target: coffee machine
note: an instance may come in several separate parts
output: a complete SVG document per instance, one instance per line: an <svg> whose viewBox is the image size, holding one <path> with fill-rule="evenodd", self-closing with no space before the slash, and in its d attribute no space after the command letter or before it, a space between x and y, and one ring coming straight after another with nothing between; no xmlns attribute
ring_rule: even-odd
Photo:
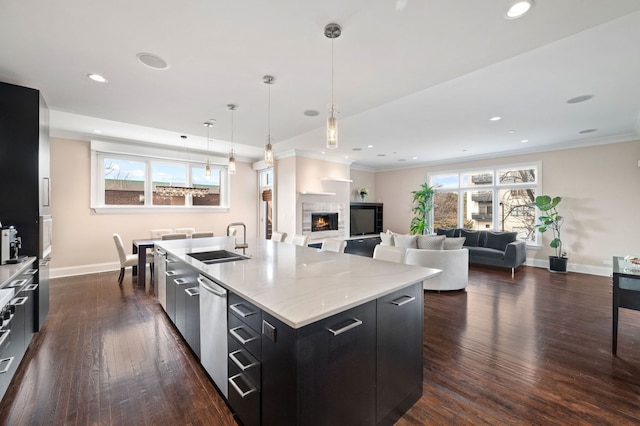
<svg viewBox="0 0 640 426"><path fill-rule="evenodd" d="M0 266L9 263L17 263L27 258L25 256L19 256L18 251L21 247L21 239L17 234L17 230L12 226L0 228Z"/></svg>

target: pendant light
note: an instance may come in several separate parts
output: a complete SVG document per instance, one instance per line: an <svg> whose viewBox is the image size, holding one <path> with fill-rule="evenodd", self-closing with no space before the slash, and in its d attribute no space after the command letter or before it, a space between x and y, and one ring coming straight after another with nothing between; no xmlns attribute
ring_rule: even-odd
<svg viewBox="0 0 640 426"><path fill-rule="evenodd" d="M271 85L274 84L275 80L273 76L265 75L263 78L263 82L268 85L269 89L268 90L268 127L267 142L265 146L265 163L270 166L272 166L274 161L273 156L273 148L271 143L272 139L271 140L270 125L270 89Z"/></svg>
<svg viewBox="0 0 640 426"><path fill-rule="evenodd" d="M338 124L335 116L337 113L337 107L334 103L334 51L333 40L341 35L341 27L337 24L331 23L325 26L324 33L326 37L331 39L331 103L329 106L329 115L327 121L327 143L326 147L329 149L334 149L338 148Z"/></svg>
<svg viewBox="0 0 640 426"><path fill-rule="evenodd" d="M211 174L211 169L209 157L209 151L210 147L209 145L210 139L210 135L209 137L210 130L214 125L217 121L215 119L211 119L207 121L202 124L207 128L207 163L205 169L205 176L207 179L210 178Z"/></svg>
<svg viewBox="0 0 640 426"><path fill-rule="evenodd" d="M237 108L237 106L233 104L228 104L227 106L231 112L231 150L229 156L228 168L228 172L231 176L236 173L236 164L234 154L234 119L233 121L234 112Z"/></svg>

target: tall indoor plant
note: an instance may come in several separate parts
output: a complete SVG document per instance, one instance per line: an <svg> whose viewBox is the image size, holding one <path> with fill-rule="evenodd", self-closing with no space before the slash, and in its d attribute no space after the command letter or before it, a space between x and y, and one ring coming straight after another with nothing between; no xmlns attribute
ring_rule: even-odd
<svg viewBox="0 0 640 426"><path fill-rule="evenodd" d="M412 191L414 207L413 207L412 211L416 216L411 220L410 229L412 234L426 234L430 232L429 216L433 206L433 197L435 193L435 189L424 182L421 186L420 190Z"/></svg>
<svg viewBox="0 0 640 426"><path fill-rule="evenodd" d="M557 207L563 198L559 197L553 197L545 195L541 195L536 197L534 205L538 208L541 214L538 218L538 222L535 226L538 231L543 233L550 229L554 235L549 245L554 249L555 256L549 256L549 270L553 272L566 272L567 260L566 256L562 249L561 228L564 222L564 217L559 214Z"/></svg>

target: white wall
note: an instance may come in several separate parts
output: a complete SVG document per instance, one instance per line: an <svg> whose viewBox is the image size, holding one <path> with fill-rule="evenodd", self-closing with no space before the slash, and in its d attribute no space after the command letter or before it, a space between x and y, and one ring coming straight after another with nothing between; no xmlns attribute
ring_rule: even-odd
<svg viewBox="0 0 640 426"><path fill-rule="evenodd" d="M359 189L364 187L368 189L369 193L365 198L364 202L374 203L379 201L376 194L375 179L376 174L374 172L358 170L359 169L351 169L351 178L352 180L350 194L350 200L353 202L362 202L362 198L359 194Z"/></svg>
<svg viewBox="0 0 640 426"><path fill-rule="evenodd" d="M450 170L523 163L535 161L542 161L542 190L544 194L564 197L559 211L565 218L562 237L563 247L569 253L569 270L602 275L611 274L611 267L603 262L610 261L613 256L640 255L640 188L640 169L637 164L640 159L640 141L631 142L508 157L503 158L375 173L375 185L377 197L384 203L384 227L399 232L408 232L412 215L411 211L412 199L410 192L426 181L427 173ZM546 232L543 236L543 247L537 250L527 250L527 263L539 266L547 266L547 257L554 253L548 246L550 235Z"/></svg>
<svg viewBox="0 0 640 426"><path fill-rule="evenodd" d="M232 222L244 222L247 227L247 237L257 236L257 211L258 205L257 172L253 171L250 164L237 162L237 174L231 176L231 191L230 208L228 212L214 213L160 213L96 214L90 208L90 152L89 143L81 141L51 138L51 211L54 219L53 236L54 251L51 266L51 276L61 276L117 269L119 265L112 234L118 232L129 250L133 239L148 238L150 229L161 228L193 227L200 231L212 231L217 235L225 235L227 225Z"/></svg>

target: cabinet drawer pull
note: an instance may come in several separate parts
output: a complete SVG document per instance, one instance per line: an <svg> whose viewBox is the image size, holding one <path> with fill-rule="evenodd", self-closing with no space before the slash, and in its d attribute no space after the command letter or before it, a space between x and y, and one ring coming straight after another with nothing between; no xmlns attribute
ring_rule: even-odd
<svg viewBox="0 0 640 426"><path fill-rule="evenodd" d="M176 285L183 285L188 283L190 281L186 278L178 278L173 280Z"/></svg>
<svg viewBox="0 0 640 426"><path fill-rule="evenodd" d="M402 306L406 304L415 300L416 298L412 296L405 295L391 301L390 303L395 305L398 306Z"/></svg>
<svg viewBox="0 0 640 426"><path fill-rule="evenodd" d="M257 311L251 310L241 303L236 303L238 304L234 304L230 305L230 309L234 311L236 313L244 318L253 315L257 313ZM241 307L243 308L245 309L241 309Z"/></svg>
<svg viewBox="0 0 640 426"><path fill-rule="evenodd" d="M21 297L14 299L10 302L14 305L16 306L20 306L24 305L27 302L28 298L29 297Z"/></svg>
<svg viewBox="0 0 640 426"><path fill-rule="evenodd" d="M258 336L252 336L248 338L245 338L241 336L240 335L237 331L238 330L244 329L245 328L241 326L229 330L230 334L232 334L238 341L244 345L245 345L250 342L254 341L258 339Z"/></svg>
<svg viewBox="0 0 640 426"><path fill-rule="evenodd" d="M185 289L185 291L188 295L189 296L193 297L194 296L199 296L199 291L198 287L191 287L193 288L189 288Z"/></svg>
<svg viewBox="0 0 640 426"><path fill-rule="evenodd" d="M31 284L26 287L25 288L26 291L33 291L37 289L39 284Z"/></svg>
<svg viewBox="0 0 640 426"><path fill-rule="evenodd" d="M12 282L9 286L6 287L10 288L14 288L23 286L28 280L29 279L19 279L21 280L16 280Z"/></svg>
<svg viewBox="0 0 640 426"><path fill-rule="evenodd" d="M24 274L29 275L35 275L38 271L38 269L30 269L26 271L25 270Z"/></svg>
<svg viewBox="0 0 640 426"><path fill-rule="evenodd" d="M253 386L249 382L244 376L245 375L241 374L241 373L229 378L228 381L242 398L244 398L252 393L257 391L257 388ZM248 389L247 391L243 391L240 387L236 382L237 380L241 380Z"/></svg>
<svg viewBox="0 0 640 426"><path fill-rule="evenodd" d="M337 330L331 329L333 328L328 328L329 331L335 336L336 336L354 328L360 326L363 322L360 320L355 318L351 318L353 319L350 319L351 323L342 327Z"/></svg>
<svg viewBox="0 0 640 426"><path fill-rule="evenodd" d="M165 261L166 264L175 263L175 260L166 258Z"/></svg>
<svg viewBox="0 0 640 426"><path fill-rule="evenodd" d="M2 331L2 335L0 338L0 347L2 346L8 337L11 331L12 330L8 329Z"/></svg>
<svg viewBox="0 0 640 426"><path fill-rule="evenodd" d="M170 277L175 275L178 273L175 271L165 271L165 275Z"/></svg>
<svg viewBox="0 0 640 426"><path fill-rule="evenodd" d="M0 369L0 374L4 374L8 372L12 363L14 359L14 357L9 357L11 358L7 358L0 360L0 364L1 364L6 362L6 366L1 370Z"/></svg>
<svg viewBox="0 0 640 426"><path fill-rule="evenodd" d="M243 371L244 371L259 364L259 362L248 355L244 350L238 350L233 352L229 353L229 356L234 363ZM238 354L242 354L248 363L244 364L238 357Z"/></svg>

